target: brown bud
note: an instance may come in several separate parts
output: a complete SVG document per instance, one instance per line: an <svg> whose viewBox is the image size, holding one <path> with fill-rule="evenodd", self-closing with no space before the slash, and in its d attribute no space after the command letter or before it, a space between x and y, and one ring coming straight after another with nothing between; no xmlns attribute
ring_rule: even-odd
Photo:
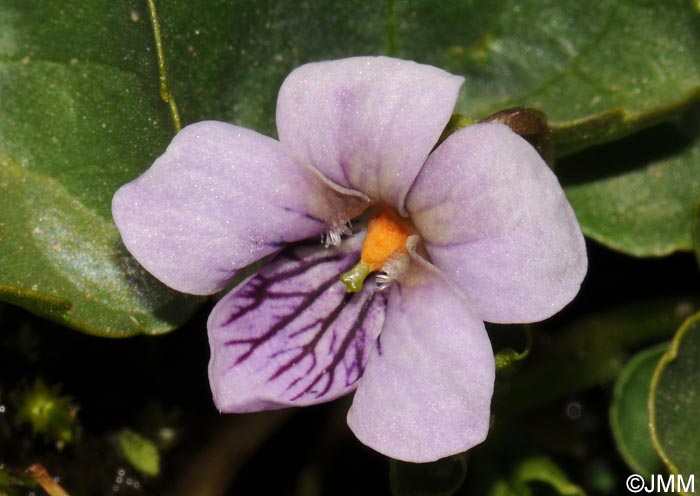
<svg viewBox="0 0 700 496"><path fill-rule="evenodd" d="M522 137L535 147L544 160L551 166L554 162L555 156L554 146L546 115L541 111L536 109L521 107L516 107L508 109L502 110L480 121L485 122L498 123L506 125L514 132Z"/></svg>

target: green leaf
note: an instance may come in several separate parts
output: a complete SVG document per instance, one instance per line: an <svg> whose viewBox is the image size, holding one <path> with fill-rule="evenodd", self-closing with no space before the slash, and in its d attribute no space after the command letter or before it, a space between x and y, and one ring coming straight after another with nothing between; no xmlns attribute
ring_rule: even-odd
<svg viewBox="0 0 700 496"><path fill-rule="evenodd" d="M230 121L274 135L274 106L280 83L292 68L306 62L356 55L387 54L436 65L467 79L456 111L475 120L507 107L524 106L540 108L549 116L560 155L598 143L607 142L665 119L686 106L700 93L700 18L695 4L684 0L670 0L665 2L610 0L591 3L574 0L478 0L441 2L438 8L432 0L412 0L379 2L315 0L301 3L209 0L192 16L188 3L166 1L159 5L173 89L185 122L213 118Z"/></svg>
<svg viewBox="0 0 700 496"><path fill-rule="evenodd" d="M467 462L465 454L460 454L429 463L421 464L411 463L390 459L390 482L392 494L396 496L451 496L460 488L465 479L467 471Z"/></svg>
<svg viewBox="0 0 700 496"><path fill-rule="evenodd" d="M147 11L142 2L0 0L0 165L0 298L85 332L111 337L167 332L190 316L199 300L176 293L154 280L128 255L111 220L110 202L116 188L140 174L164 148L173 132L168 108L159 98L157 62L152 49L153 37Z"/></svg>
<svg viewBox="0 0 700 496"><path fill-rule="evenodd" d="M584 490L569 480L565 473L548 458L543 456L534 456L519 463L508 480L501 480L496 482L489 492L489 496L540 496L544 494L550 494L562 496L585 496Z"/></svg>
<svg viewBox="0 0 700 496"><path fill-rule="evenodd" d="M700 88L700 20L697 3L680 0L658 2L651 0L640 1L610 0L595 2L579 2L575 0L516 0L453 2L441 9L435 9L432 1L397 2L399 54L425 60L468 77L458 111L472 117L481 117L506 107L523 106L539 108L549 116L560 156L597 143L606 142L663 119L687 105L698 96Z"/></svg>
<svg viewBox="0 0 700 496"><path fill-rule="evenodd" d="M649 426L649 414L647 408L649 398L651 381L654 370L661 357L668 348L668 344L664 343L645 350L637 354L629 360L616 382L610 412L610 421L614 440L623 458L633 472L646 477L656 474L663 473L663 465L652 444Z"/></svg>
<svg viewBox="0 0 700 496"><path fill-rule="evenodd" d="M700 477L700 393L698 389L700 382L700 313L696 313L685 322L678 331L668 350L662 357L653 375L649 403L649 411L652 440L659 454L672 473L682 475L685 479L693 475L697 481Z"/></svg>
<svg viewBox="0 0 700 496"><path fill-rule="evenodd" d="M277 94L283 79L298 65L311 61L385 52L387 43L385 8L381 2L320 0L301 2L244 0L236 3L224 0L208 0L200 2L196 17L192 15L192 6L186 2L162 2L158 4L171 79L171 89L177 100L184 124L205 119L224 120L255 129L269 135L276 135L274 120Z"/></svg>
<svg viewBox="0 0 700 496"><path fill-rule="evenodd" d="M700 117L700 108L696 107L686 117L684 129L693 131L689 137L675 126L667 125L646 131L617 143L588 151L559 163L558 168L565 190L585 234L614 249L637 256L660 256L679 250L691 250L695 206L700 188Z"/></svg>
<svg viewBox="0 0 700 496"><path fill-rule="evenodd" d="M160 456L157 448L153 442L126 428L117 435L117 447L120 454L137 470L144 475L149 476L158 476L160 469Z"/></svg>

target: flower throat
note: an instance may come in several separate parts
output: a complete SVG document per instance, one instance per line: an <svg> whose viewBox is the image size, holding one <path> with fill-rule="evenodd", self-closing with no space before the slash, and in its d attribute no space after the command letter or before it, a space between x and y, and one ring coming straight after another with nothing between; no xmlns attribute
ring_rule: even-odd
<svg viewBox="0 0 700 496"><path fill-rule="evenodd" d="M347 292L361 292L365 278L372 272L381 271L387 262L406 253L406 240L412 233L406 222L396 214L385 208L381 209L373 216L368 225L367 234L362 246L360 262L339 277L344 284Z"/></svg>

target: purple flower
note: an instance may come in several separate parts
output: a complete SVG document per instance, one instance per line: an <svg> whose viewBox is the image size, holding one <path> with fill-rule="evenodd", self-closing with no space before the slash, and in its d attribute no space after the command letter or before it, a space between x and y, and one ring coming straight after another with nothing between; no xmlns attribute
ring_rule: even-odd
<svg viewBox="0 0 700 496"><path fill-rule="evenodd" d="M523 323L546 319L574 298L586 271L587 260L582 232L555 176L527 142L501 124L478 124L456 131L431 153L452 113L463 79L433 67L385 57L360 57L303 65L290 74L281 87L277 107L279 142L247 129L219 122L201 122L184 128L148 171L116 192L112 212L127 248L146 269L173 289L192 294L212 294L225 288L241 269L269 254L274 258L219 300L208 321L211 356L209 375L215 403L223 412L243 412L319 403L356 391L348 417L349 426L362 442L389 457L423 463L466 450L486 439L494 379L494 355L482 322Z"/></svg>

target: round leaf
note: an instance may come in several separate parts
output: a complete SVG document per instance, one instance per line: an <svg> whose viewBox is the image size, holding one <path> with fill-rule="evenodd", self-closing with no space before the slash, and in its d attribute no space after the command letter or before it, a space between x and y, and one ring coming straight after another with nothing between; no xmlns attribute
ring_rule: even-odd
<svg viewBox="0 0 700 496"><path fill-rule="evenodd" d="M598 147L560 161L557 169L569 199L576 211L578 219L586 235L614 249L637 256L661 256L676 251L695 249L696 256L700 261L700 202L696 193L700 187L700 107L696 106L687 111L679 123L662 125L609 145ZM455 114L449 124L445 134L470 124Z"/></svg>
<svg viewBox="0 0 700 496"><path fill-rule="evenodd" d="M648 477L653 474L662 473L662 463L652 444L649 428L649 417L647 406L653 372L660 358L668 348L668 344L662 344L642 351L631 358L616 381L610 412L610 421L615 442L623 458L633 472Z"/></svg>
<svg viewBox="0 0 700 496"><path fill-rule="evenodd" d="M650 422L653 442L659 454L672 473L681 475L686 478L694 476L697 481L700 477L700 393L698 386L700 382L700 312L691 317L683 324L674 338L669 349L662 357L653 375L649 403Z"/></svg>
<svg viewBox="0 0 700 496"><path fill-rule="evenodd" d="M691 139L682 134L676 127L669 125L649 130L623 141L586 152L559 163L558 167L567 196L575 210L585 234L614 249L637 256L660 256L679 250L691 250L694 207L700 187L700 129L691 121L700 119L700 109L696 108L688 117L688 127L697 129Z"/></svg>

